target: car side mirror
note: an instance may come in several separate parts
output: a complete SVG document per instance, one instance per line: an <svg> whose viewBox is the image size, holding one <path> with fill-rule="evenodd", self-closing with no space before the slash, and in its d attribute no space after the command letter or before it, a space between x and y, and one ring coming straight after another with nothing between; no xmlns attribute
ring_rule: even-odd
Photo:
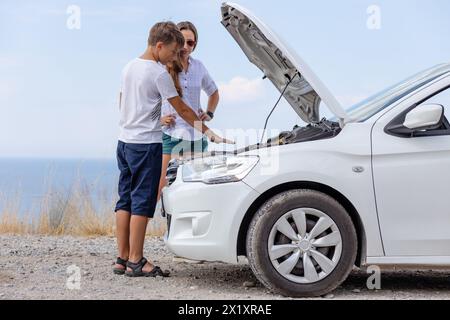
<svg viewBox="0 0 450 320"><path fill-rule="evenodd" d="M444 106L437 104L425 104L415 108L408 113L403 124L407 128L413 130L429 130L436 129L440 127L442 123L444 111Z"/></svg>
<svg viewBox="0 0 450 320"><path fill-rule="evenodd" d="M444 113L444 106L437 104L424 104L415 108L407 113L403 121L399 124L395 122L391 124L386 128L387 132L395 135L402 136L413 136L415 132L430 130L434 130L439 128L443 125Z"/></svg>

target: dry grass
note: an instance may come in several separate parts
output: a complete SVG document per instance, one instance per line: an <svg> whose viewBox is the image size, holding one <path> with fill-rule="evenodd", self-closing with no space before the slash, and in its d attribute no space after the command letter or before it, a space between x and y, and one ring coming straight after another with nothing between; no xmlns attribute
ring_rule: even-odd
<svg viewBox="0 0 450 320"><path fill-rule="evenodd" d="M0 201L4 204L0 213L0 234L14 234L23 235L27 234L50 235L95 236L115 236L115 217L113 212L116 196L106 196L109 194L103 189L101 193L96 190L100 196L99 199L94 200L92 195L95 188L84 183L82 179L78 179L69 190L49 188L39 205L39 209L37 213L24 213L20 211L21 195L17 192L11 197L0 196ZM164 219L160 218L155 218L149 223L147 231L147 236L162 236L167 228ZM115 191L111 190L109 195L116 195Z"/></svg>

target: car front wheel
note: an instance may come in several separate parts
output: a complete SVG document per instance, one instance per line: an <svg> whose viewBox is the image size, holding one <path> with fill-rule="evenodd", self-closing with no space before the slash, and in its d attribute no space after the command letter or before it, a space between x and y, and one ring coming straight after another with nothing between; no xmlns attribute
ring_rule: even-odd
<svg viewBox="0 0 450 320"><path fill-rule="evenodd" d="M339 286L347 277L353 268L357 251L357 238L355 228L349 215L341 204L331 197L321 192L310 190L291 190L279 194L268 200L256 213L249 227L247 235L247 254L250 265L257 278L268 288L272 291L286 296L297 297L307 297L324 295Z"/></svg>

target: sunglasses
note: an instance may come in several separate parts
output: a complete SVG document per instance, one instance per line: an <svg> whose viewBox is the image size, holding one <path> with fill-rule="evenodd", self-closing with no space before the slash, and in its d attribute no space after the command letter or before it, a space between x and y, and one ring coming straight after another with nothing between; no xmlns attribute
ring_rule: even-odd
<svg viewBox="0 0 450 320"><path fill-rule="evenodd" d="M187 40L186 43L189 47L194 47L196 45L196 41L192 40Z"/></svg>

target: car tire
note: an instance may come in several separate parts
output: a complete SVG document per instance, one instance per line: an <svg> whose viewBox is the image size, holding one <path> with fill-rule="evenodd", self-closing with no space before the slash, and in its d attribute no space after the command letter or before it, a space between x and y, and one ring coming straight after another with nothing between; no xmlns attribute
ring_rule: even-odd
<svg viewBox="0 0 450 320"><path fill-rule="evenodd" d="M348 277L355 263L357 251L357 237L354 225L348 213L342 205L333 198L324 193L312 190L291 190L279 194L266 201L256 213L251 222L248 230L246 242L247 250L247 255L251 268L258 280L272 292L291 297L312 297L325 295L335 289ZM314 262L314 267L324 278L314 282L299 283L282 275L274 266L268 248L275 248L269 246L269 237L272 233L278 222L293 210L303 210L298 208L310 208L326 215L334 222L333 229L340 231L339 258L335 262L334 269L327 274L313 258L309 260ZM299 270L297 266L303 267L304 280L307 267L302 261L308 261L308 257L298 261L293 270ZM314 257L302 247L296 251L301 258L304 254ZM305 215L313 220L304 219L308 223L314 223L314 217ZM303 278L294 274L286 275L301 280ZM332 247L335 255L337 249ZM285 235L278 234L278 238ZM311 268L308 268L311 276ZM316 251L318 248L313 247Z"/></svg>

